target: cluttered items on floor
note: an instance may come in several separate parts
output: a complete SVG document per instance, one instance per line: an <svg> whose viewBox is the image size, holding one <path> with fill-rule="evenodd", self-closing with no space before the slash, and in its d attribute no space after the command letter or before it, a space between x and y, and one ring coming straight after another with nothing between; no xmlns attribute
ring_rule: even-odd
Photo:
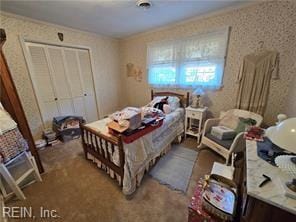
<svg viewBox="0 0 296 222"><path fill-rule="evenodd" d="M215 162L210 175L205 175L205 177L200 179L195 187L194 194L188 207L189 214L188 217L188 222L192 222L207 221L211 222L222 221L233 221L235 216L238 196L237 193L237 187L233 180L234 169L233 165L235 156L232 154L232 162L231 166L229 166Z"/></svg>
<svg viewBox="0 0 296 222"><path fill-rule="evenodd" d="M236 184L232 181L226 178L216 175L211 175L205 179L204 184L204 191L202 195L202 205L205 210L215 216L225 221L233 221L235 215L237 199L237 193Z"/></svg>
<svg viewBox="0 0 296 222"><path fill-rule="evenodd" d="M81 132L80 128L80 124L86 123L82 116L60 116L58 117L54 117L53 120L53 130L60 139L64 142L70 141L71 140L80 138Z"/></svg>
<svg viewBox="0 0 296 222"><path fill-rule="evenodd" d="M49 146L54 146L60 143L60 141L57 136L57 133L52 130L53 129L48 128L43 131L43 137L46 142L46 145ZM39 141L35 141L35 145L36 143L40 146L37 147L41 148L44 146L42 146L43 144L41 140Z"/></svg>
<svg viewBox="0 0 296 222"><path fill-rule="evenodd" d="M189 214L188 215L188 222L196 222L205 221L212 222L233 221L235 214L236 205L237 201L237 195L235 190L230 186L220 182L213 178L212 178L207 182L201 178L198 182L194 190L194 194L188 207Z"/></svg>

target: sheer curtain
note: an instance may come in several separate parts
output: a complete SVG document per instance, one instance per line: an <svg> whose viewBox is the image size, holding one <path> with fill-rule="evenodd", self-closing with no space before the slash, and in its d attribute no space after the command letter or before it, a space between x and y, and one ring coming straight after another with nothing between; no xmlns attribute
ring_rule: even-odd
<svg viewBox="0 0 296 222"><path fill-rule="evenodd" d="M204 34L201 34L182 39L150 43L148 46L147 55L148 83L153 87L193 88L200 87L210 89L216 89L221 87L228 39L228 28L224 28Z"/></svg>

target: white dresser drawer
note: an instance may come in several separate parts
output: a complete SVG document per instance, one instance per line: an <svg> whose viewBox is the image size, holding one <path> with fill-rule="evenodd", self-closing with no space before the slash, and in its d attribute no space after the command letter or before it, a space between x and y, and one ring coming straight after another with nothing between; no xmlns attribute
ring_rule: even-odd
<svg viewBox="0 0 296 222"><path fill-rule="evenodd" d="M202 115L201 117L202 113L200 112L196 112L188 110L186 110L186 113L187 117L195 119L201 119Z"/></svg>

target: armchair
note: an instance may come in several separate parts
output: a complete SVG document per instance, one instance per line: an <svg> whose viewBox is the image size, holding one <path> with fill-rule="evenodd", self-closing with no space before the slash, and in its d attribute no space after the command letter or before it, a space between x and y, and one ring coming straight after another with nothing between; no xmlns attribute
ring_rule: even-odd
<svg viewBox="0 0 296 222"><path fill-rule="evenodd" d="M245 141L243 138L244 132L242 132L236 135L236 137L232 140L223 140L216 139L212 136L210 135L210 131L213 126L217 126L222 118L214 118L212 119L208 119L205 123L204 129L201 142L199 146L197 147L200 149L207 147L218 153L226 159L226 163L227 165L229 161L233 152L239 152L244 150L245 146ZM263 118L261 115L251 112L244 110L236 109L232 109L227 111L224 115L234 115L240 117L246 118L250 118L256 121L256 126L260 126L262 122Z"/></svg>

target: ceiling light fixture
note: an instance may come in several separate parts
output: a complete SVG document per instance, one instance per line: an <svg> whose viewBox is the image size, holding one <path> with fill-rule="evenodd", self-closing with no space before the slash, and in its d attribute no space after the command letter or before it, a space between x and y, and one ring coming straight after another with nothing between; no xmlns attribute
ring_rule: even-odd
<svg viewBox="0 0 296 222"><path fill-rule="evenodd" d="M145 10L150 8L152 4L151 3L149 0L140 0L138 1L137 2L137 6L144 9Z"/></svg>

